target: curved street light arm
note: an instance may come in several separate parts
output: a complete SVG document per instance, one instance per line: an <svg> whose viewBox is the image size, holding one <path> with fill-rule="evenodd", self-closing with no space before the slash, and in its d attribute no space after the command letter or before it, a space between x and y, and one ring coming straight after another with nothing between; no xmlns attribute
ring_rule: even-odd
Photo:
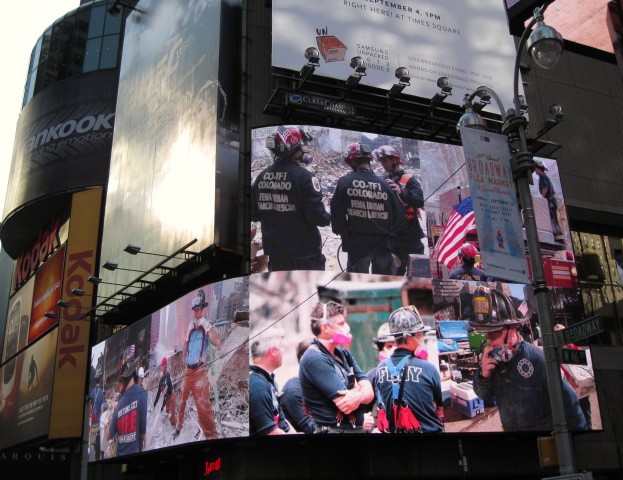
<svg viewBox="0 0 623 480"><path fill-rule="evenodd" d="M552 1L548 1L539 10L523 32L517 50L514 72L513 102L515 107L516 116L509 121L509 130L507 131L511 145L515 144L515 149L513 166L515 179L523 210L524 223L533 276L534 293L537 303L537 310L543 333L543 348L545 359L547 380L561 475L571 474L576 472L572 437L566 420L559 363L553 335L550 307L549 291L546 284L535 214L529 186L532 182L532 173L534 169L534 161L528 148L525 129L528 121L520 113L519 86L520 61L527 40L537 20Z"/></svg>

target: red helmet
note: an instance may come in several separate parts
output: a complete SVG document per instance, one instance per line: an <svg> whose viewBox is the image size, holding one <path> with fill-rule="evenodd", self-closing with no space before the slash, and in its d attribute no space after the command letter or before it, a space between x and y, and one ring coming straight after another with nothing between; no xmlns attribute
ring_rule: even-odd
<svg viewBox="0 0 623 480"><path fill-rule="evenodd" d="M388 145L384 145L375 150L376 155L376 159L380 161L381 157L390 157L399 164L405 164L400 160L400 155L394 147Z"/></svg>
<svg viewBox="0 0 623 480"><path fill-rule="evenodd" d="M458 256L462 258L472 258L472 259L479 255L479 253L476 247L470 243L466 243L460 247L458 252Z"/></svg>
<svg viewBox="0 0 623 480"><path fill-rule="evenodd" d="M372 152L369 145L361 143L352 143L348 145L344 154L344 159L348 164L352 161L358 162L363 161L368 161L372 160Z"/></svg>
<svg viewBox="0 0 623 480"><path fill-rule="evenodd" d="M279 127L276 133L268 136L266 140L266 148L276 155L280 155L285 154L290 155L307 144L312 138L310 135L300 128L296 127Z"/></svg>
<svg viewBox="0 0 623 480"><path fill-rule="evenodd" d="M168 362L166 357L163 357L161 362L161 366L167 366Z"/></svg>

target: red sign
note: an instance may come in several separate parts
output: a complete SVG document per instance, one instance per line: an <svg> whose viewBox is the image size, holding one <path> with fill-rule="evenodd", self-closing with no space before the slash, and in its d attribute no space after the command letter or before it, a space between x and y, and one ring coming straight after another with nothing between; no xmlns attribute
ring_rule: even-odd
<svg viewBox="0 0 623 480"><path fill-rule="evenodd" d="M215 460L213 461L205 461L204 477L207 477L213 473L221 470L222 468L222 459L223 458L219 457Z"/></svg>
<svg viewBox="0 0 623 480"><path fill-rule="evenodd" d="M60 235L61 219L57 217L52 223L51 228L41 230L34 241L31 248L24 250L20 256L16 259L13 287L14 291L26 282L36 271L39 266L55 251L60 247L61 243Z"/></svg>

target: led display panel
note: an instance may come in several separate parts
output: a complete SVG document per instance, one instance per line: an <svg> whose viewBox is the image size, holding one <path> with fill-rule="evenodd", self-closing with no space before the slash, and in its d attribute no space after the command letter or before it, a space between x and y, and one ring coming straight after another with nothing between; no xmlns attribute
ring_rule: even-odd
<svg viewBox="0 0 623 480"><path fill-rule="evenodd" d="M482 280L492 277L483 271L476 219L481 212L472 205L469 173L462 148L458 146L320 126L288 125L258 128L252 131L251 166L251 232L252 272L310 269L339 272L347 268L350 254L353 263L372 251L391 250L393 262L372 264L365 272L391 274L408 272L408 276L445 279ZM555 160L536 158L545 170L535 170L531 187L540 244L549 285L574 289L578 284L560 178ZM474 247L474 264L479 270L472 272L459 271L458 250L467 243ZM373 175L353 174L353 161L360 161L360 151L346 152L364 143ZM492 241L500 250L508 246L509 239L517 240L521 249L522 231L505 232L501 240L494 235ZM482 178L494 177L483 162L475 162L470 167L475 176ZM392 237L393 244L388 246L385 237ZM496 211L504 221L504 209ZM544 184L550 187L543 193Z"/></svg>
<svg viewBox="0 0 623 480"><path fill-rule="evenodd" d="M396 431L392 425L412 433L550 432L551 418L540 327L533 287L518 284L398 277L351 273L339 275L320 271L284 271L261 274L205 285L126 328L91 349L89 402L90 462L204 440L286 433L342 433L346 430L364 434ZM588 349L569 344L562 348L582 350L589 360L588 365L563 364L563 394L568 421L573 430L601 429L601 419ZM552 316L557 330L571 325L584 314L578 289L551 288ZM406 355L410 362L405 367L403 399L412 411L400 413L416 423L404 425L390 405L395 393L391 385L400 385L402 369L396 367Z"/></svg>
<svg viewBox="0 0 623 480"><path fill-rule="evenodd" d="M289 432L374 433L384 429L383 418L407 432L454 433L540 431L549 432L552 428L540 327L532 286L494 282L467 282L431 279L408 279L361 274L345 274L338 277L328 272L296 271L250 276L250 433L258 435L276 433L277 429ZM563 388L568 423L573 430L601 429L601 421L591 366L563 365L566 377ZM553 317L558 329L567 325L568 319L582 317L582 305L578 289L552 289ZM400 384L406 371L403 395L415 420L404 424L400 413L392 410L390 399L400 394L390 386ZM266 390L269 374L274 374L280 418L268 420L270 394ZM499 323L504 325L500 335L485 334ZM406 355L412 356L409 365L397 367ZM486 312L481 311L483 303L489 306ZM491 376L487 365L494 366Z"/></svg>
<svg viewBox="0 0 623 480"><path fill-rule="evenodd" d="M200 251L216 243L233 247L237 242L232 233L231 219L238 190L238 154L216 130L227 130L226 119L237 118L231 99L238 94L234 84L220 81L221 58L232 57L230 52L219 57L222 9L220 1L191 0L183 3L142 0L141 8L149 12L146 16L133 11L126 24L123 58L120 74L117 112L106 203L102 244L102 258L115 258L129 244L139 244L146 251L169 254L196 238L193 250ZM152 266L151 260L143 255L124 258L124 267L145 271ZM116 283L127 283L134 276L130 273L119 271ZM115 289L101 284L100 293L107 296Z"/></svg>
<svg viewBox="0 0 623 480"><path fill-rule="evenodd" d="M248 436L248 372L248 277L243 277L210 284L191 292L147 317L122 330L92 349L89 403L89 426L91 433L89 459L94 461L210 439Z"/></svg>

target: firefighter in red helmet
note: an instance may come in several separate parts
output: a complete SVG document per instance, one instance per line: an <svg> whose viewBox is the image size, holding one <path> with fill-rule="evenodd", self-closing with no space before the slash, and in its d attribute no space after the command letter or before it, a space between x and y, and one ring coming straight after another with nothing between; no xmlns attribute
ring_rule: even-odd
<svg viewBox="0 0 623 480"><path fill-rule="evenodd" d="M329 226L330 216L324 207L320 182L313 174L301 165L309 165L313 160L308 150L308 144L312 139L308 133L297 127L278 127L276 132L266 138L266 147L274 157L274 162L257 176L252 187L251 220L261 223L262 240L264 252L269 256L268 270L325 270L325 259L322 253L321 237L318 227Z"/></svg>
<svg viewBox="0 0 623 480"><path fill-rule="evenodd" d="M404 215L403 206L386 181L379 177L371 170L372 152L368 144L358 143L350 143L347 148L344 157L345 162L355 170L340 178L337 183L334 196L331 201L331 222L333 232L341 236L343 250L348 253L347 270L352 272L365 273L370 273L381 274L395 274L395 269L391 252L394 246L396 234Z"/></svg>
<svg viewBox="0 0 623 480"><path fill-rule="evenodd" d="M387 173L386 181L399 198L405 208L405 214L397 235L394 253L400 260L400 265L397 269L396 275L405 275L409 259L409 254L424 254L424 245L422 240L425 236L419 221L420 209L424 208L424 197L422 188L419 181L412 175L405 172L399 152L393 147L389 145L384 145L375 150L376 158Z"/></svg>
<svg viewBox="0 0 623 480"><path fill-rule="evenodd" d="M478 249L470 243L465 243L460 248L457 255L461 265L451 271L449 278L452 279L470 280L477 281L488 281L483 270L475 266L476 258L479 254Z"/></svg>

